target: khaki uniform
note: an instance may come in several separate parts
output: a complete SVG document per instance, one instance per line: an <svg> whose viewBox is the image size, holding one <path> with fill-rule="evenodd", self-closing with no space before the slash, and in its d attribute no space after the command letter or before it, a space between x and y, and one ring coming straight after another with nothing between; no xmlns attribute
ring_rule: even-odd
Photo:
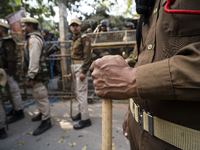
<svg viewBox="0 0 200 150"><path fill-rule="evenodd" d="M200 138L194 138L195 136L192 131L200 132L200 117L196 114L200 114L200 76L200 32L199 28L200 20L200 15L176 14L166 13L164 10L164 5L166 4L166 0L156 0L154 6L149 11L148 23L142 25L142 48L136 65L137 69L136 74L136 81L139 98L134 98L135 103L140 106L140 110L144 110L153 116L165 120L163 124L159 123L158 125L164 127L158 132L163 138L168 137L166 141L156 137L156 135L152 136L134 119L136 114L133 112L129 114L128 125L129 131L128 135L130 140L131 150L153 150L157 149L162 150L167 149L177 149L178 145L179 145L181 149L196 149L193 147L186 147L191 144L199 149L198 142L194 141ZM191 0L193 1L182 0L180 1L176 1L170 5L170 9L180 10L200 10L200 1ZM179 138L175 136L180 134L177 129L171 128L175 132L163 134L165 129L164 126L168 123L179 125L185 129L186 127L192 130L188 136L183 132L181 132ZM190 140L184 140L178 144L167 144L181 139L181 137ZM133 104L131 103L130 107L132 108Z"/></svg>
<svg viewBox="0 0 200 150"><path fill-rule="evenodd" d="M90 38L80 33L79 34L77 38L73 38L72 45L70 49L71 53L71 71L74 84L74 86L76 98L79 103L81 108L80 107L79 111L81 114L81 120L85 120L89 119L88 104L87 100L88 88L88 80L87 76L88 72L91 62L91 43ZM80 79L80 75L81 73L86 74L86 78L82 81Z"/></svg>
<svg viewBox="0 0 200 150"><path fill-rule="evenodd" d="M14 105L14 110L18 111L22 109L23 109L22 100L20 93L19 87L17 81L18 78L17 67L16 49L16 45L12 38L10 37L6 37L1 39L1 49L2 53L1 56L2 62L0 62L1 63L0 66L4 68L7 73L7 82L9 89ZM8 67L8 62L14 62L16 65L15 71L14 69L13 71L13 76L9 76L8 73L9 68Z"/></svg>
<svg viewBox="0 0 200 150"><path fill-rule="evenodd" d="M44 43L44 41L42 37L39 32L33 32L28 34L28 39L25 45L24 46L24 60L25 58L24 62L28 62L27 66L28 68L28 76L33 79L34 83L32 90L33 97L34 99L41 114L42 112L42 120L46 120L46 119L50 118L50 105L47 93L47 90L45 86L41 80L37 80L41 77L38 77L38 73L41 66L40 66L44 59L42 56L42 52Z"/></svg>

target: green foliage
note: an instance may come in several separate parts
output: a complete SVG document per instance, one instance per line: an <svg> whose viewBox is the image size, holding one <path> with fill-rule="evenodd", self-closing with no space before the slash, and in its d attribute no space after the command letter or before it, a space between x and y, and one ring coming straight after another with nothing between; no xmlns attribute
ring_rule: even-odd
<svg viewBox="0 0 200 150"><path fill-rule="evenodd" d="M103 20L107 20L109 22L109 26L112 28L117 27L121 30L124 30L125 29L125 25L127 22L133 20L130 18L124 18L123 16L109 15L108 12L109 14L109 9L105 6L102 5L98 7L97 6L96 13L93 13L89 15L85 15L85 19L86 18L82 23L82 30L83 32L87 30L87 28L92 28L94 31L95 29L102 19Z"/></svg>
<svg viewBox="0 0 200 150"><path fill-rule="evenodd" d="M10 3L10 0L0 0L0 19L5 19L6 16L12 13L13 13L12 6ZM16 2L13 0L12 3L13 1L13 5L16 11L17 10L20 8L19 1L19 0L16 1Z"/></svg>

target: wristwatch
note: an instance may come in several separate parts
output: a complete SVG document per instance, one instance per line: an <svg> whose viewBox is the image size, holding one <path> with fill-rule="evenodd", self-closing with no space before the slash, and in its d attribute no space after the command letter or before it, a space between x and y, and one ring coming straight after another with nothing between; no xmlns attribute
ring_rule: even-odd
<svg viewBox="0 0 200 150"><path fill-rule="evenodd" d="M27 76L26 79L26 81L30 81L33 80L31 77Z"/></svg>

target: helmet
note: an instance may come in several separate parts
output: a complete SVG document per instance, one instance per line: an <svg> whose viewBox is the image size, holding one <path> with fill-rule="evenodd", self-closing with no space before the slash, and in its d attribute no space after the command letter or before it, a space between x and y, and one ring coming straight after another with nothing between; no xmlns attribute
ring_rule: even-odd
<svg viewBox="0 0 200 150"><path fill-rule="evenodd" d="M49 30L47 29L43 29L43 32L47 34L49 34Z"/></svg>
<svg viewBox="0 0 200 150"><path fill-rule="evenodd" d="M113 28L113 31L119 31L119 29L120 28L117 27Z"/></svg>
<svg viewBox="0 0 200 150"><path fill-rule="evenodd" d="M126 27L131 26L133 30L135 27L134 23L130 22L129 21L126 25Z"/></svg>
<svg viewBox="0 0 200 150"><path fill-rule="evenodd" d="M107 26L107 22L108 23L106 20L102 20L100 23L101 26Z"/></svg>

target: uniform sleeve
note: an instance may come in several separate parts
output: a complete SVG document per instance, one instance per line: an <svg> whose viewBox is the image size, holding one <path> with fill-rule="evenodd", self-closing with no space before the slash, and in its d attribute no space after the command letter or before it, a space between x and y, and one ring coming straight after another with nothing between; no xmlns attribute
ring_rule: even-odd
<svg viewBox="0 0 200 150"><path fill-rule="evenodd" d="M86 74L89 69L91 62L91 57L92 59L91 54L91 42L89 38L88 37L84 37L82 42L83 48L84 57L83 60L84 62L82 68L82 73L85 74Z"/></svg>
<svg viewBox="0 0 200 150"><path fill-rule="evenodd" d="M28 76L32 78L33 80L35 77L35 76L37 73L39 69L39 65L40 57L42 49L43 44L41 40L37 37L31 37L29 41L29 61Z"/></svg>
<svg viewBox="0 0 200 150"><path fill-rule="evenodd" d="M7 56L7 60L8 62L11 61L17 61L16 56L15 48L15 44L14 41L9 41L11 40L7 41L4 43L4 48Z"/></svg>
<svg viewBox="0 0 200 150"><path fill-rule="evenodd" d="M177 54L170 58L157 62L137 67L136 76L136 82L139 96L143 99L162 100L176 100L195 101L199 101L200 93L200 42L194 43L180 49Z"/></svg>

